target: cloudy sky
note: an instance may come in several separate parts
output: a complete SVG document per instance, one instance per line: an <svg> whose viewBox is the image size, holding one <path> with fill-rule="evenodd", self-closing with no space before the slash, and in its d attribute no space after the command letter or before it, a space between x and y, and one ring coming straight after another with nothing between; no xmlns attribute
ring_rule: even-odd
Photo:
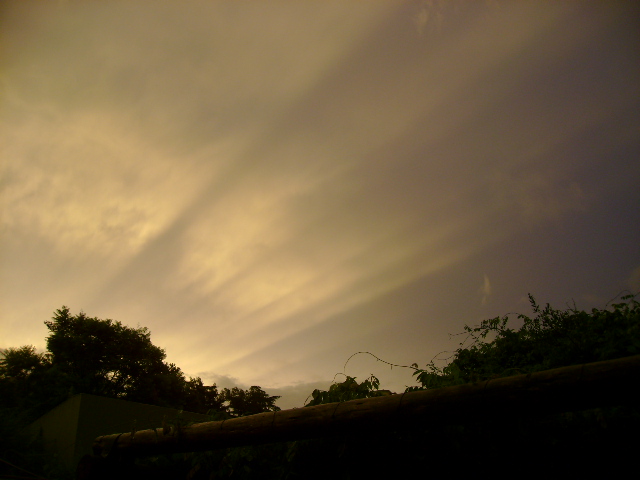
<svg viewBox="0 0 640 480"><path fill-rule="evenodd" d="M391 363L424 365L440 352L457 348L463 326L510 312L530 313L526 294L555 307L602 308L621 291L640 291L640 53L637 6L632 2L451 1L359 2L3 2L0 12L0 113L1 175L0 349L28 344L45 349L45 323L59 307L150 329L153 341L186 373L223 386L260 385L271 394L280 394L282 408L300 406L314 388L327 388L338 371L359 378L378 375L384 388L399 391L414 383L409 370L385 365L368 355L349 356L366 350Z"/></svg>

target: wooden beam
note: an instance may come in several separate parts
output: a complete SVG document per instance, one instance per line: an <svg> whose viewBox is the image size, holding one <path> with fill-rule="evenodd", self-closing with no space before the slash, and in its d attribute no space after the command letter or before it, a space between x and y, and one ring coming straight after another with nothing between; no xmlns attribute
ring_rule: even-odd
<svg viewBox="0 0 640 480"><path fill-rule="evenodd" d="M94 445L94 453L103 457L138 456L197 451L332 435L347 431L380 430L411 425L418 423L428 426L493 418L508 418L512 416L526 416L625 404L639 400L635 384L640 375L640 355L619 359L574 366L450 387L428 390L266 413L220 421L202 423L180 428L160 428L98 437Z"/></svg>

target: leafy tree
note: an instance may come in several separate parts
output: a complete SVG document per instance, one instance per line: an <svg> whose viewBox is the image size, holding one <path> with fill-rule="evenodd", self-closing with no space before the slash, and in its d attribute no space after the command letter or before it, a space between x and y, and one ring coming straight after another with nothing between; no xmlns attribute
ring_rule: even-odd
<svg viewBox="0 0 640 480"><path fill-rule="evenodd" d="M270 396L257 385L245 390L236 387L219 392L216 385L206 386L200 377L186 379L182 371L176 365L165 362L166 355L164 350L152 344L149 329L141 327L132 328L110 319L103 320L81 313L73 316L67 306L55 311L51 320L45 322L50 333L46 340L48 351L40 354L32 345L0 351L0 476L6 474L16 478L28 471L38 475L60 478L55 459L50 459L20 433L25 425L76 393L87 393L177 408L211 415L212 420L280 410L275 404L279 396ZM227 449L222 455L218 453L197 457L215 462L218 470L227 471L236 478L238 473L233 467L240 461L245 471L264 471L263 467L271 462L271 456L255 455L254 452L263 452L263 446L241 449ZM195 465L197 471L201 466L199 461ZM9 463L15 466L5 468Z"/></svg>
<svg viewBox="0 0 640 480"><path fill-rule="evenodd" d="M228 410L224 404L224 399L218 391L216 384L209 386L205 385L200 377L195 377L188 380L185 384L185 389L186 397L184 406L184 410L195 412L206 412L213 415L217 412L224 413Z"/></svg>
<svg viewBox="0 0 640 480"><path fill-rule="evenodd" d="M432 360L424 370L414 365L416 377L421 386L408 388L407 391L443 387L585 363L619 358L640 353L640 304L633 295L626 295L607 309L593 309L589 312L575 309L557 310L547 305L543 308L529 295L534 316L516 315L522 325L517 330L509 326L510 318L506 316L485 320L477 327L464 326L467 338L454 353L450 362L440 369ZM610 407L574 411L542 417L502 418L481 418L456 425L455 421L439 430L439 435L447 440L448 448L437 455L446 461L465 457L468 466L482 464L488 451L499 452L503 467L514 469L521 467L523 452L535 452L535 467L540 475L553 469L559 474L593 473L599 468L616 477L615 469L629 468L633 453L628 440L640 423L640 412L635 404ZM476 445L484 445L479 451Z"/></svg>
<svg viewBox="0 0 640 480"><path fill-rule="evenodd" d="M29 345L18 348L11 348L7 349L2 352L3 357L0 361L0 375L17 379L26 378L35 371L42 368L48 363L48 359L46 355L37 353L34 346Z"/></svg>
<svg viewBox="0 0 640 480"><path fill-rule="evenodd" d="M45 323L50 332L46 340L48 353L37 353L33 345L6 349L0 353L0 406L20 412L27 420L37 417L72 395L78 393L87 393L189 410L201 413L226 410L216 386L206 386L199 377L186 379L179 367L165 361L166 355L164 350L152 344L149 329L142 327L132 328L110 319L104 320L88 316L82 312L72 316L68 307L64 306L54 312L53 318Z"/></svg>
<svg viewBox="0 0 640 480"><path fill-rule="evenodd" d="M87 393L152 403L169 405L181 400L179 393L184 382L184 375L175 365L164 363L166 355L163 349L153 345L150 339L150 332L145 328L132 328L110 319L103 320L93 317L89 317L82 312L75 316L71 315L68 307L64 306L55 312L53 320L44 322L51 333L47 339L47 345L51 358L51 363L67 375L69 382L75 393Z"/></svg>
<svg viewBox="0 0 640 480"><path fill-rule="evenodd" d="M590 313L572 308L565 310L554 309L548 304L542 309L530 294L529 300L535 316L516 315L523 325L517 330L510 328L508 316L485 320L477 327L464 326L468 337L455 352L452 361L443 368L437 367L432 360L425 369L418 369L416 363L414 374L421 386L408 388L411 390L447 386L579 364L618 358L640 353L640 304L633 295L622 296L622 302L611 305L611 309L593 309ZM470 338L471 346L464 346Z"/></svg>
<svg viewBox="0 0 640 480"><path fill-rule="evenodd" d="M17 348L11 348L0 351L0 407L8 409L13 412L12 416L26 420L31 416L43 413L57 404L60 398L64 398L64 389L61 385L61 375L59 371L52 367L50 355L37 353L35 347L29 345Z"/></svg>
<svg viewBox="0 0 640 480"><path fill-rule="evenodd" d="M275 401L281 396L270 396L258 386L252 386L247 391L234 386L231 390L227 388L223 389L221 395L222 401L227 402L229 413L235 417L251 415L264 412L270 412L280 411L279 407L275 405Z"/></svg>

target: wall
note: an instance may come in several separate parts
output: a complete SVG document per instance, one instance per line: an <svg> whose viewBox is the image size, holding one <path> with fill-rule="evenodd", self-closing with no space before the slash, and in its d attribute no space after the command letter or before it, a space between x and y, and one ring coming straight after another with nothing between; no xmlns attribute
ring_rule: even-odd
<svg viewBox="0 0 640 480"><path fill-rule="evenodd" d="M28 428L30 435L41 436L46 452L57 456L66 467L74 469L81 457L92 452L92 445L97 437L110 434L130 432L134 429L139 430L162 427L163 417L169 422L175 421L180 410L85 394L79 394L72 397L35 421ZM200 422L209 420L209 416L190 412L182 412L181 416L184 422Z"/></svg>

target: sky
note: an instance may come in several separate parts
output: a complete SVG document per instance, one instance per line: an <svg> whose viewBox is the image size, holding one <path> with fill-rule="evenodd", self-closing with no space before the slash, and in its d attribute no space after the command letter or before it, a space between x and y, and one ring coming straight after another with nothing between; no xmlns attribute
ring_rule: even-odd
<svg viewBox="0 0 640 480"><path fill-rule="evenodd" d="M527 295L557 308L603 308L620 293L640 291L640 69L639 9L636 2L414 1L137 2L133 1L3 2L0 8L0 349L30 344L45 350L46 322L62 304L79 313L149 328L152 342L166 351L168 362L221 387L260 385L284 408L300 407L315 388L328 389L333 379L379 377L382 387L397 392L416 384L410 369L386 365L425 365L435 358L443 362L458 347L464 326L509 313L532 314Z"/></svg>

